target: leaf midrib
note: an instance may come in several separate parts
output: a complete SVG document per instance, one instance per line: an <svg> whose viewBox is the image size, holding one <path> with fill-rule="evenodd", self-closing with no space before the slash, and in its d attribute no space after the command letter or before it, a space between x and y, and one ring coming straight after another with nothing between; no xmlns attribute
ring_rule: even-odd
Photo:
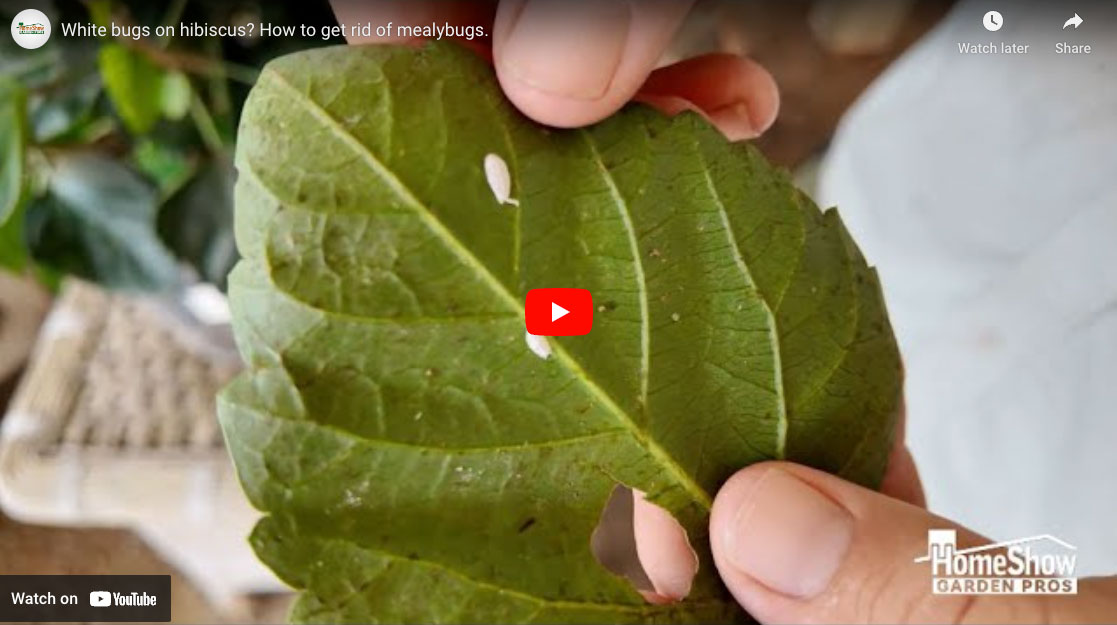
<svg viewBox="0 0 1117 625"><path fill-rule="evenodd" d="M522 319L525 312L523 306L475 255L467 248L433 214L428 207L363 144L344 129L339 122L315 101L295 87L282 74L267 66L262 73L259 83L263 84L267 78L294 97L313 118L319 121L346 145L351 148L396 195L415 211L424 224L466 265L475 269L484 282ZM597 397L607 409L614 414L629 433L656 460L665 467L696 503L708 512L712 505L712 496L689 475L666 450L642 431L635 422L612 398L609 394L590 378L578 362L557 342L552 342L552 355L585 385L592 395Z"/></svg>

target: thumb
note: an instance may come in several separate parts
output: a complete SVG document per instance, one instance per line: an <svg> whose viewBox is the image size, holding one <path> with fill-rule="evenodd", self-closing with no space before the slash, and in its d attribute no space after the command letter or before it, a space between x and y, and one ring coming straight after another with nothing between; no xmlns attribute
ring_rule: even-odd
<svg viewBox="0 0 1117 625"><path fill-rule="evenodd" d="M728 588L747 611L762 622L798 623L817 622L998 622L1011 623L1072 621L1077 622L1112 621L1117 615L1117 578L1080 579L1078 595L932 595L929 565L912 562L927 552L927 530L956 528L960 548L988 543L982 537L919 508L806 467L780 461L750 466L731 477L718 494L711 513L710 534L715 563Z"/></svg>
<svg viewBox="0 0 1117 625"><path fill-rule="evenodd" d="M494 24L493 53L498 77L507 96L526 115L540 122L554 126L571 127L593 123L613 113L633 97L646 79L690 8L691 1L666 0L618 1L586 0L569 1L539 0L503 0L499 5Z"/></svg>

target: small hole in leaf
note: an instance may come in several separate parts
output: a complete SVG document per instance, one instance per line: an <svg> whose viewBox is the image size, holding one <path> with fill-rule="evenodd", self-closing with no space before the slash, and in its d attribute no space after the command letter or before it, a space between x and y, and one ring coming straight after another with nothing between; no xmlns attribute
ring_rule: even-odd
<svg viewBox="0 0 1117 625"><path fill-rule="evenodd" d="M642 493L617 484L606 504L591 538L591 548L598 561L611 572L626 579L651 602L660 603L681 600L688 594L698 566L697 557L690 545L685 530L666 510L646 501Z"/></svg>
<svg viewBox="0 0 1117 625"><path fill-rule="evenodd" d="M633 526L633 494L630 488L618 484L611 493L591 538L591 548L596 558L607 570L628 580L638 591L645 592L652 590L652 585L640 564L636 548Z"/></svg>

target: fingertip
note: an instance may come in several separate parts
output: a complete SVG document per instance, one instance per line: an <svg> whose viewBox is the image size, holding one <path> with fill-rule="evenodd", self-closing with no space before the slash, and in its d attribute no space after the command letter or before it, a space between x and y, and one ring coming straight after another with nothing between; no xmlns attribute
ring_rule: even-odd
<svg viewBox="0 0 1117 625"><path fill-rule="evenodd" d="M690 2L671 2L660 0L641 2L602 2L596 1L554 2L550 0L506 0L499 5L494 25L493 42L494 60L498 78L508 98L526 115L544 124L561 127L575 127L599 121L616 111L632 98L647 77L689 8Z"/></svg>
<svg viewBox="0 0 1117 625"><path fill-rule="evenodd" d="M498 79L506 96L523 114L539 123L560 128L574 128L591 124L604 119L621 108L627 101L627 97L612 95L595 100L577 100L552 94L527 84L518 78L509 76L508 71L497 62L496 67Z"/></svg>
<svg viewBox="0 0 1117 625"><path fill-rule="evenodd" d="M780 104L779 89L772 75L760 65L750 59L730 54L712 54L690 59L656 70L641 88L637 99L651 104L670 115L682 110L678 105L664 109L659 103L685 101L689 103L688 109L697 111L709 120L731 141L755 138L770 128L776 120Z"/></svg>
<svg viewBox="0 0 1117 625"><path fill-rule="evenodd" d="M633 527L637 553L640 563L653 587L653 592L641 592L650 603L665 603L682 600L690 593L692 583L698 569L698 557L690 544L685 530L669 512L645 499L644 493L634 489L633 506Z"/></svg>
<svg viewBox="0 0 1117 625"><path fill-rule="evenodd" d="M751 615L763 622L899 622L949 622L958 612L962 597L955 595L932 596L926 565L911 561L926 551L929 529L955 529L959 545L972 546L986 542L968 530L911 505L812 468L787 462L768 462L749 467L730 478L715 499L711 513L710 536L715 565L731 593ZM865 588L888 590L864 593Z"/></svg>
<svg viewBox="0 0 1117 625"><path fill-rule="evenodd" d="M761 462L749 466L734 473L720 488L715 498L711 509L710 520L711 539L724 533L731 528L731 523L737 511L745 504L756 487L760 483L767 477L770 471L778 467L778 463L770 462Z"/></svg>
<svg viewBox="0 0 1117 625"><path fill-rule="evenodd" d="M824 493L788 470L785 463L768 462L750 466L731 477L718 493L711 511L710 528L711 547L718 570L730 591L744 607L754 614L768 612L768 601L774 598L808 600L824 591L841 565L852 541L855 523L850 513Z"/></svg>

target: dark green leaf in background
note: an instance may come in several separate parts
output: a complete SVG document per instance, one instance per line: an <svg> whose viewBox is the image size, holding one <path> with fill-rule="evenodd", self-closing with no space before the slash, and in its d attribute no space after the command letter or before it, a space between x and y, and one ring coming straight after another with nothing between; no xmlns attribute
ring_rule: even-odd
<svg viewBox="0 0 1117 625"><path fill-rule="evenodd" d="M5 79L0 79L0 226L2 226L19 207L24 195L25 150L26 146L26 90L19 85Z"/></svg>
<svg viewBox="0 0 1117 625"><path fill-rule="evenodd" d="M6 79L18 82L25 87L33 88L45 85L56 79L66 56L65 51L59 46L45 46L35 50L27 50L16 45L12 39L0 38L0 75ZM13 9L6 15L1 11L4 5L0 4L0 20L11 20L19 10Z"/></svg>
<svg viewBox="0 0 1117 625"><path fill-rule="evenodd" d="M36 143L46 143L58 140L81 140L81 128L94 120L94 105L101 92L101 79L95 74L86 74L63 83L48 93L37 95L31 107L31 122L32 134Z"/></svg>
<svg viewBox="0 0 1117 625"><path fill-rule="evenodd" d="M157 200L156 191L136 173L119 162L99 155L78 153L60 156L51 162L52 172L47 193L31 201L27 215L27 234L32 256L41 263L100 283L112 288L147 290L167 289L179 284L179 271L174 257L158 238L155 227Z"/></svg>
<svg viewBox="0 0 1117 625"><path fill-rule="evenodd" d="M231 185L208 169L230 149L241 106L263 63L279 53L326 43L298 38L204 38L180 36L131 39L103 37L63 37L36 51L19 48L11 39L0 40L0 78L28 96L21 115L11 115L6 94L0 98L0 151L10 150L11 128L18 124L27 142L22 159L2 153L0 184L19 178L23 184L0 187L0 242L0 264L24 267L30 246L39 262L31 266L36 274L54 279L71 271L109 287L162 288L179 281L170 270L171 247L203 277L221 283L234 257L228 197L217 197L214 190ZM84 2L40 3L53 23L90 22L104 26L114 23L149 27L187 23L229 25L250 22L283 25L336 23L326 0L294 3L223 3L183 1L165 5L137 0L88 0ZM105 186L94 181L82 192L69 185L71 201L62 199L53 188L54 163L91 153L116 162L132 179L138 173L155 185L155 200L143 218L118 216L101 205L85 206L83 198L101 197ZM157 205L163 224L177 224L161 231L162 243L151 236ZM0 15L9 20L26 6L0 3ZM14 213L11 198L23 198ZM122 226L120 233L102 230ZM83 230L89 220L99 225ZM3 224L6 212L16 215Z"/></svg>
<svg viewBox="0 0 1117 625"><path fill-rule="evenodd" d="M228 159L218 159L209 162L185 185L169 198L160 211L158 225L160 236L178 256L193 266L202 279L223 289L229 272L238 258L233 237L232 221L233 217L232 196L235 173Z"/></svg>
<svg viewBox="0 0 1117 625"><path fill-rule="evenodd" d="M887 459L900 397L900 364L877 281L833 210L822 212L750 146L729 144L702 119L688 114L669 119L638 105L586 130L550 130L526 121L504 100L488 66L467 52L445 44L421 49L376 47L322 49L289 56L268 64L245 105L237 144L236 235L242 259L229 280L235 329L248 369L219 399L222 424L247 496L266 514L251 538L258 555L288 583L304 591L292 615L309 622L723 622L745 617L719 582L709 552L706 523L713 494L733 471L756 461L784 457L875 486ZM682 522L701 560L691 595L679 605L654 606L595 561L589 540L610 493L618 482L641 490ZM550 339L554 354L544 361L525 346L523 297L536 287L581 287L591 290L598 310L589 336ZM488 153L507 161L518 206L497 203L481 166Z"/></svg>

